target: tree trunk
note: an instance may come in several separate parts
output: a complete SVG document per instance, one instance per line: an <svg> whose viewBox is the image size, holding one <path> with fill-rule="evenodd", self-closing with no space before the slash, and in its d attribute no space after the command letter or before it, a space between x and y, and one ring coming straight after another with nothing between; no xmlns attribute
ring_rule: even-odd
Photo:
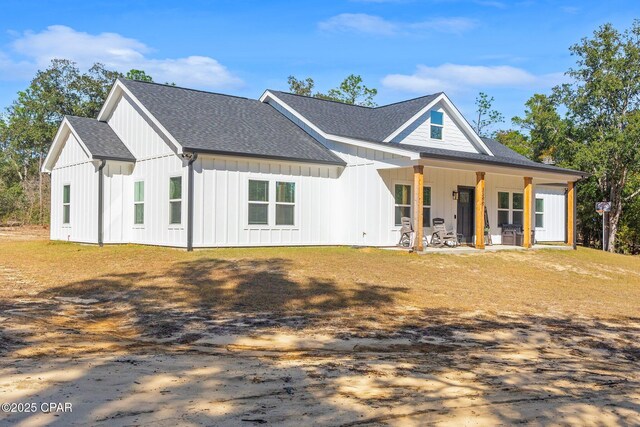
<svg viewBox="0 0 640 427"><path fill-rule="evenodd" d="M607 250L610 252L615 252L616 246L616 239L619 221L622 214L622 196L621 194L622 188L618 189L616 185L612 185L610 193L611 209L608 216L608 233Z"/></svg>

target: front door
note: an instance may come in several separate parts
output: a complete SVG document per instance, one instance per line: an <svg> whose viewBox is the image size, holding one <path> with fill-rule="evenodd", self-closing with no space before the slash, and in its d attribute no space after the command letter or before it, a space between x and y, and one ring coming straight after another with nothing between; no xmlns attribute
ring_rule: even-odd
<svg viewBox="0 0 640 427"><path fill-rule="evenodd" d="M458 187L457 216L457 231L458 235L461 235L461 244L473 244L474 228L475 189L471 187Z"/></svg>

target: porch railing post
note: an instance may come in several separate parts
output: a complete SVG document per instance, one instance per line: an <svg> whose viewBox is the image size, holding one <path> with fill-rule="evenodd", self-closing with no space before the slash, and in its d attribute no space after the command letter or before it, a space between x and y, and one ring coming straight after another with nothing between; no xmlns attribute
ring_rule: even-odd
<svg viewBox="0 0 640 427"><path fill-rule="evenodd" d="M532 248L532 214L533 192L532 177L524 177L524 194L523 229L524 227L523 234L523 246L526 248Z"/></svg>
<svg viewBox="0 0 640 427"><path fill-rule="evenodd" d="M423 204L424 166L422 165L414 165L413 205L414 211L414 244L413 246L415 251L421 251L424 249L423 244Z"/></svg>
<svg viewBox="0 0 640 427"><path fill-rule="evenodd" d="M485 172L476 172L475 208L475 248L480 249L485 249L484 230L485 226L484 221L485 199Z"/></svg>

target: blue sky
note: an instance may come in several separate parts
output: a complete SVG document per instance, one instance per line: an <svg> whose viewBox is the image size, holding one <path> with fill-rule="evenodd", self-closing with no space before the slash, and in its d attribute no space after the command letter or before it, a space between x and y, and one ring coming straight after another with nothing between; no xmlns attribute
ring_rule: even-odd
<svg viewBox="0 0 640 427"><path fill-rule="evenodd" d="M256 98L267 88L287 90L286 76L313 77L320 91L336 86L349 73L361 74L369 86L379 88L377 103L384 104L444 90L470 120L474 109L473 101L480 90L496 97L495 106L508 118L523 113L523 103L535 92L545 92L566 78L562 75L574 62L567 49L607 21L621 29L629 27L634 17L640 17L640 1L603 1L411 0L237 1L63 1L3 0L0 18L0 108L9 105L18 90L24 89L37 68L44 68L52 57L65 57L76 61L84 70L97 61L125 72L131 68L143 68L158 81L173 81L179 85Z"/></svg>

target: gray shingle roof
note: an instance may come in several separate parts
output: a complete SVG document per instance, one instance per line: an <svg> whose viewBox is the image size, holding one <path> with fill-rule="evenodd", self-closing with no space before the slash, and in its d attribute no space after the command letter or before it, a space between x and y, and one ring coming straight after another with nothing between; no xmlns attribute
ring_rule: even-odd
<svg viewBox="0 0 640 427"><path fill-rule="evenodd" d="M585 173L532 161L491 138L481 138L495 156L481 154L411 145L407 144L388 143L382 142L389 135L431 102L442 93L435 94L374 108L358 106L330 101L283 92L270 90L276 96L325 132L331 134L360 139L395 148L402 148L419 153L426 158L438 158L462 161L476 162L577 175L585 175Z"/></svg>
<svg viewBox="0 0 640 427"><path fill-rule="evenodd" d="M159 84L120 79L121 81L182 146L186 150L214 153L261 157L319 163L344 165L344 161L269 105L256 100Z"/></svg>
<svg viewBox="0 0 640 427"><path fill-rule="evenodd" d="M494 156L483 154L418 146L406 144L383 143L396 147L401 147L409 150L420 153L421 157L428 158L436 158L448 160L463 161L475 163L481 163L492 164L500 166L509 166L524 169L535 170L580 176L588 175L583 172L554 166L533 161L517 153L495 140L488 138L482 138L485 143L494 154Z"/></svg>
<svg viewBox="0 0 640 427"><path fill-rule="evenodd" d="M104 159L128 161L135 162L135 158L107 123L91 118L72 116L66 116L66 118L94 158L99 159Z"/></svg>
<svg viewBox="0 0 640 427"><path fill-rule="evenodd" d="M292 94L285 92L269 90L275 95L325 132L330 134L373 141L382 141L419 111L441 94L439 93L433 94L410 100L384 106L372 108Z"/></svg>

